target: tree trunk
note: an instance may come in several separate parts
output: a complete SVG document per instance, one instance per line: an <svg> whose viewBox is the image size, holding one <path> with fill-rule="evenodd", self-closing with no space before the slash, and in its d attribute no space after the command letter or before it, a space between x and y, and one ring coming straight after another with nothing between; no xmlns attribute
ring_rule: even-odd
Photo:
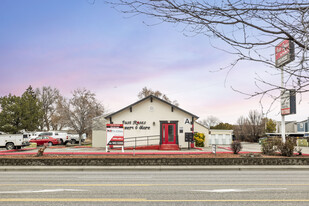
<svg viewBox="0 0 309 206"><path fill-rule="evenodd" d="M82 135L83 134L79 133L79 145L81 145Z"/></svg>

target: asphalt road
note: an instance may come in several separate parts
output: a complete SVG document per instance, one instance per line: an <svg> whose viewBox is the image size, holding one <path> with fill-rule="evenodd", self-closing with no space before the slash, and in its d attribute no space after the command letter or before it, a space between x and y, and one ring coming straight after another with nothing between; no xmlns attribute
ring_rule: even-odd
<svg viewBox="0 0 309 206"><path fill-rule="evenodd" d="M234 206L251 205L309 205L309 175L308 171L291 170L287 171L221 171L125 171L79 172L0 172L0 206L9 205L13 206L20 205L38 206L47 205L142 205L230 205Z"/></svg>

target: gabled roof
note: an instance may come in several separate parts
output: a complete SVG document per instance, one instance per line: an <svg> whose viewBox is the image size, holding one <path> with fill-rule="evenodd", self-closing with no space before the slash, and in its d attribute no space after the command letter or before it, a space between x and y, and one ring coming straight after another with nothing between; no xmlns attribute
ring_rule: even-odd
<svg viewBox="0 0 309 206"><path fill-rule="evenodd" d="M209 130L210 130L210 128L196 121L195 120L195 124L197 124Z"/></svg>
<svg viewBox="0 0 309 206"><path fill-rule="evenodd" d="M150 95L146 97L126 107L122 109L110 114L104 117L107 118L112 117L114 115L123 111L140 103L141 102L145 101L147 99L152 98L160 101L164 103L169 105L170 106L174 107L174 108L179 110L192 116L197 119L199 118L199 117L191 113L176 106L168 102L153 95Z"/></svg>

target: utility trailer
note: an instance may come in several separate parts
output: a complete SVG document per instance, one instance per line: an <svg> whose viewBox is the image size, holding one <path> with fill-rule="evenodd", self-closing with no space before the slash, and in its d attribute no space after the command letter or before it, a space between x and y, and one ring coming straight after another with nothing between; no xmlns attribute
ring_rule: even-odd
<svg viewBox="0 0 309 206"><path fill-rule="evenodd" d="M25 146L29 146L30 145L29 140L29 134L0 134L0 146L1 148L5 148L8 150L16 149L20 149Z"/></svg>

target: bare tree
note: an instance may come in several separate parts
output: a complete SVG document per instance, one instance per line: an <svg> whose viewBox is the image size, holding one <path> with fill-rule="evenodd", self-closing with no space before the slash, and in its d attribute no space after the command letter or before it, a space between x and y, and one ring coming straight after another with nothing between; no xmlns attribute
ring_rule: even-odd
<svg viewBox="0 0 309 206"><path fill-rule="evenodd" d="M295 61L284 67L284 70L287 75L286 81L283 89L290 89L294 88L299 93L309 92L308 57L309 29L309 4L308 0L238 0L234 1L228 0L213 0L209 1L191 0L117 0L108 2L113 5L113 7L122 12L133 16L138 14L153 17L160 22L168 22L183 27L185 35L190 34L194 35L198 34L205 35L211 40L218 39L224 42L225 46L220 49L232 54L236 57L235 61L225 68L220 68L231 70L240 62L245 61L258 62L271 68L268 72L272 75L277 75L281 70L275 67L275 46L283 40L287 39L295 43ZM277 83L265 80L258 73L255 82L258 90L255 93L245 94L250 96L248 97L269 95L276 99L279 95L275 95L273 91L282 89L280 82ZM214 47L217 47L218 43L213 43Z"/></svg>
<svg viewBox="0 0 309 206"><path fill-rule="evenodd" d="M44 127L48 130L52 129L51 128L51 125L53 121L54 116L56 112L57 103L59 99L60 98L61 98L59 90L55 88L52 89L50 86L46 87L47 86L43 86L41 89L37 88L36 90L36 94L38 98L41 103L43 111L43 129Z"/></svg>
<svg viewBox="0 0 309 206"><path fill-rule="evenodd" d="M250 112L249 110L248 120L250 127L250 134L251 138L253 141L257 141L259 138L264 132L265 125L263 124L262 117L261 113L260 113L256 110L251 110Z"/></svg>
<svg viewBox="0 0 309 206"><path fill-rule="evenodd" d="M204 125L209 128L217 125L221 122L217 117L211 115L209 116L205 119L199 120L198 122Z"/></svg>
<svg viewBox="0 0 309 206"><path fill-rule="evenodd" d="M65 97L59 96L56 103L56 110L52 116L50 125L53 130L62 130L64 127L69 126L69 123L64 111L64 107L65 107L64 103L66 102L64 98Z"/></svg>
<svg viewBox="0 0 309 206"><path fill-rule="evenodd" d="M179 106L178 102L176 101L178 100L171 101L166 95L161 93L161 92L157 90L158 91L153 91L153 90L149 88L145 87L141 89L143 90L138 93L138 98L141 99L146 97L150 95L153 95L164 100L177 106Z"/></svg>
<svg viewBox="0 0 309 206"><path fill-rule="evenodd" d="M82 134L90 131L92 126L92 122L93 118L103 114L104 110L103 106L101 105L95 97L95 94L85 89L78 89L73 91L73 97L67 101L65 100L64 99L62 108L68 122L68 125L74 129L79 135L79 144L81 144L81 140Z"/></svg>
<svg viewBox="0 0 309 206"><path fill-rule="evenodd" d="M244 117L244 116L240 116L242 117L239 117L237 121L237 125L235 125L233 130L234 132L234 134L238 140L242 141L246 140L247 136L245 136L249 133L247 131L248 127L248 123L247 118Z"/></svg>
<svg viewBox="0 0 309 206"><path fill-rule="evenodd" d="M243 140L252 142L256 142L259 138L259 137L265 133L265 123L263 120L261 113L255 110L250 110L247 118L242 116L238 118L237 123L238 124L234 126L234 133L236 137L240 140Z"/></svg>

